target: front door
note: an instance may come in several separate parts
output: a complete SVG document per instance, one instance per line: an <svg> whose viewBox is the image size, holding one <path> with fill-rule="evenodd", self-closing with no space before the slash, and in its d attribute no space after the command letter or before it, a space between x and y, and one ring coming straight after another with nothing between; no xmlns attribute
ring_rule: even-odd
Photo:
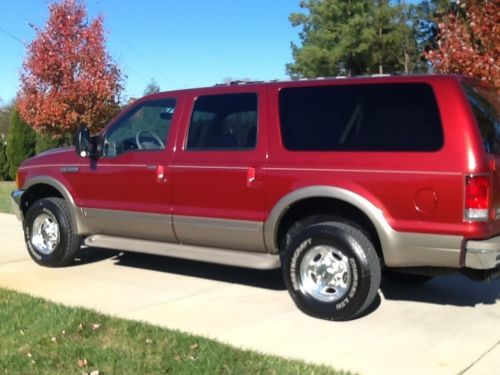
<svg viewBox="0 0 500 375"><path fill-rule="evenodd" d="M105 130L100 157L96 160L89 160L88 166L81 167L77 176L81 191L79 204L83 209L89 225L94 233L152 240L175 241L171 217L172 184L168 174L168 168L173 158L173 130L176 119L175 112L176 102L174 98L139 100Z"/></svg>

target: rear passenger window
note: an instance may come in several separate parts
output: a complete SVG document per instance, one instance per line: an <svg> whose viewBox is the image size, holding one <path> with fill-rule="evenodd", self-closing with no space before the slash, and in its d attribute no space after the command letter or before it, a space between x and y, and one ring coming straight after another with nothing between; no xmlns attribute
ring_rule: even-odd
<svg viewBox="0 0 500 375"><path fill-rule="evenodd" d="M486 152L493 154L500 154L500 123L498 119L498 96L492 89L491 91L470 85L464 84L464 89L479 126L483 142Z"/></svg>
<svg viewBox="0 0 500 375"><path fill-rule="evenodd" d="M435 151L443 146L443 134L439 113L432 88L426 84L360 84L349 86L330 86L286 88L281 90L279 95L281 132L283 144L288 150L313 151Z"/></svg>
<svg viewBox="0 0 500 375"><path fill-rule="evenodd" d="M201 96L195 102L190 124L186 148L189 150L246 150L255 148L257 135L257 94L232 94L230 95L221 95Z"/></svg>

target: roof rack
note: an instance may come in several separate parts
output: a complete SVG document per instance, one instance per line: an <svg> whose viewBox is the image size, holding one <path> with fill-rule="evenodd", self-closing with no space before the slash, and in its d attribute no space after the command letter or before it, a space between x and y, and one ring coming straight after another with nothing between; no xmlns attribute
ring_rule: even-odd
<svg viewBox="0 0 500 375"><path fill-rule="evenodd" d="M213 86L217 86L215 87L224 86L231 86L252 84L269 83L279 82L302 81L326 80L330 79L334 79L338 80L352 78L370 78L398 76L405 75L404 73L398 72L382 74L379 73L375 74L358 75L350 76L345 75L333 76L323 76L311 78L303 77L292 79L282 79L260 80L236 80L222 83L218 83Z"/></svg>

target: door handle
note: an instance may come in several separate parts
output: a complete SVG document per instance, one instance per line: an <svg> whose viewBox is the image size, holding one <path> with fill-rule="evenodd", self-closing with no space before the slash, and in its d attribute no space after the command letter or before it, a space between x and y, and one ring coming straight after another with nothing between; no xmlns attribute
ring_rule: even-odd
<svg viewBox="0 0 500 375"><path fill-rule="evenodd" d="M156 165L156 175L157 183L163 183L167 182L167 169L166 167L162 165L158 165L157 167Z"/></svg>
<svg viewBox="0 0 500 375"><path fill-rule="evenodd" d="M250 187L254 185L256 181L256 171L254 167L249 167L247 170L247 187Z"/></svg>

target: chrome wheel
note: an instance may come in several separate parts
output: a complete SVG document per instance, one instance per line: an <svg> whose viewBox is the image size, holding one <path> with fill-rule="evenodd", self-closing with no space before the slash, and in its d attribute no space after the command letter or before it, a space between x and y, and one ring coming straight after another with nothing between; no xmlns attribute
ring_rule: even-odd
<svg viewBox="0 0 500 375"><path fill-rule="evenodd" d="M319 245L312 248L305 254L300 264L300 287L302 291L323 302L331 302L342 299L349 289L352 279L352 275L348 259L342 252L330 246Z"/></svg>
<svg viewBox="0 0 500 375"><path fill-rule="evenodd" d="M42 254L46 255L50 254L55 250L59 243L60 239L60 231L59 226L56 220L53 216L46 213L42 213L36 217L33 223L32 230L32 235L31 242L34 247Z"/></svg>

